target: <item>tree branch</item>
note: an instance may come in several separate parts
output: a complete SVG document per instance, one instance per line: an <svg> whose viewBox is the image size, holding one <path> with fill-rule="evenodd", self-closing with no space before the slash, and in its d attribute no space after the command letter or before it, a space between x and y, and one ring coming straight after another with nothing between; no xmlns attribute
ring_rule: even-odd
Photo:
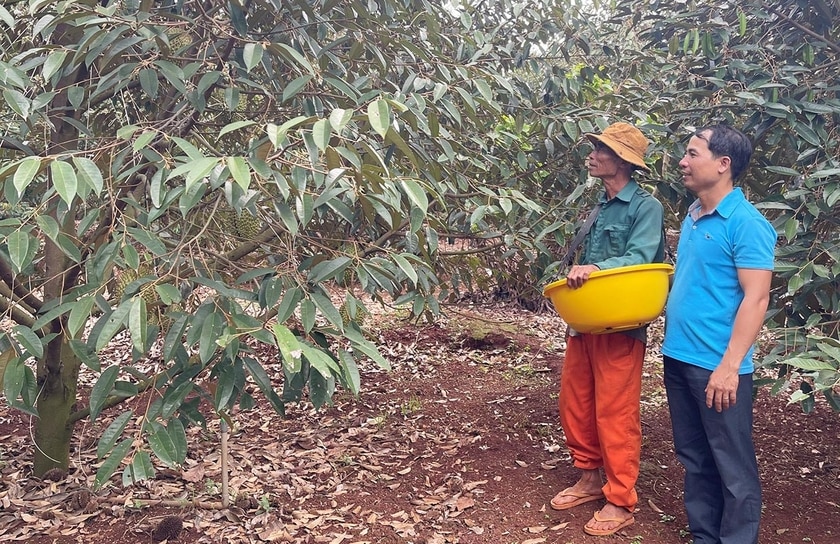
<svg viewBox="0 0 840 544"><path fill-rule="evenodd" d="M484 253L500 248L505 246L504 242L498 242L491 245L479 247L467 250L455 251L440 251L439 255L448 257L453 256L460 256Z"/></svg>
<svg viewBox="0 0 840 544"><path fill-rule="evenodd" d="M34 314L30 313L13 300L9 298L7 293L8 287L4 284L0 284L0 313L10 316L13 321L17 324L29 327L31 328L35 321Z"/></svg>
<svg viewBox="0 0 840 544"><path fill-rule="evenodd" d="M31 309L35 314L43 305L43 301L34 295L31 289L27 289L22 283L16 280L21 275L15 275L11 268L5 260L0 259L0 281L8 287L13 295L5 295L12 299L24 305L28 310Z"/></svg>
<svg viewBox="0 0 840 544"><path fill-rule="evenodd" d="M22 142L0 135L0 148L9 149L13 149L21 151L25 153L29 156L38 156L39 154L34 151L31 147Z"/></svg>
<svg viewBox="0 0 840 544"><path fill-rule="evenodd" d="M807 35L822 42L836 53L840 53L840 44L835 43L823 36L806 27L800 23L791 19L786 15L767 3L763 3L763 7L789 24Z"/></svg>

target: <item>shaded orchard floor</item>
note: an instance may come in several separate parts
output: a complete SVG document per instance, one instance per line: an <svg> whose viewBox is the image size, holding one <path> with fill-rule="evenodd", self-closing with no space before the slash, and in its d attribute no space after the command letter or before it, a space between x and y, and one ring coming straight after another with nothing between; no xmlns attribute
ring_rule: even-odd
<svg viewBox="0 0 840 544"><path fill-rule="evenodd" d="M96 433L110 422L108 417L79 430L70 474L60 482L38 481L29 475L32 450L28 418L0 406L0 540L36 543L146 543L166 516L177 516L184 528L170 542L422 543L427 544L631 542L637 544L690 542L681 502L681 471L671 448L670 424L664 399L655 329L645 367L643 407L644 444L636 524L609 538L587 536L581 531L598 502L560 513L547 507L552 494L576 480L557 423L557 373L562 363L562 323L553 315L537 315L501 306L459 308L438 326L422 326L386 319L377 339L394 367L388 374L370 366L363 368L363 394L357 399L339 392L332 407L316 412L306 404L291 405L284 420L261 404L256 411L234 413L235 428L230 440L230 508L220 508L221 465L217 422L211 420L207 430L191 429L188 461L181 471L160 470L155 481L124 489L115 475L113 485L94 494L88 491L95 474ZM840 543L840 417L822 404L809 416L762 390L756 402L756 433L765 501L761 544ZM277 380L281 376L275 354L263 353L263 362Z"/></svg>

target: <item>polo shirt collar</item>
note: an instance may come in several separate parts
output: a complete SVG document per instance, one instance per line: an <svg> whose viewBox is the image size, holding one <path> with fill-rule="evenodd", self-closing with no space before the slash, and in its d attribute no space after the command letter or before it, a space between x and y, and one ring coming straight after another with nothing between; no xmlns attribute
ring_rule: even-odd
<svg viewBox="0 0 840 544"><path fill-rule="evenodd" d="M736 187L722 199L711 213L716 213L724 218L728 218L733 212L739 203L745 199L742 189L740 187ZM697 198L689 207L689 213L691 213L700 206L700 202Z"/></svg>
<svg viewBox="0 0 840 544"><path fill-rule="evenodd" d="M743 190L739 187L736 187L720 202L716 208L716 210L722 217L727 218L731 215L739 203L744 200Z"/></svg>

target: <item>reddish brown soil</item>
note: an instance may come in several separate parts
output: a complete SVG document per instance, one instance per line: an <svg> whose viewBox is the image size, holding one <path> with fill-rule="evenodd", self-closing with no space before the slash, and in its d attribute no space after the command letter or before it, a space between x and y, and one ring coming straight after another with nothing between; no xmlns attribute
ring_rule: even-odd
<svg viewBox="0 0 840 544"><path fill-rule="evenodd" d="M561 513L547 506L552 494L576 480L557 422L557 371L562 363L562 344L556 332L562 326L556 318L508 309L463 310L442 326L395 325L380 331L380 346L395 368L389 374L367 366L363 372L363 394L357 399L339 392L332 407L316 412L304 404L290 406L285 420L264 409L234 414L236 426L230 440L232 507L219 509L221 473L217 425L191 431L188 463L180 473L162 470L151 483L122 489L117 475L112 486L79 501L79 491L93 482L95 442L92 427L80 434L70 475L60 482L42 482L29 476L32 451L28 419L0 404L0 542L133 544L153 542L152 532L165 516L179 516L184 529L168 542L212 543L223 542L531 544L617 542L647 544L690 543L681 501L681 471L672 450L669 418L662 391L661 367L654 337L644 372L642 472L638 484L640 499L635 524L609 538L586 536L581 529L600 503L591 503ZM763 390L757 397L755 431L765 500L761 544L840 543L840 416L821 404L810 415ZM189 506L143 505L142 500L183 498Z"/></svg>

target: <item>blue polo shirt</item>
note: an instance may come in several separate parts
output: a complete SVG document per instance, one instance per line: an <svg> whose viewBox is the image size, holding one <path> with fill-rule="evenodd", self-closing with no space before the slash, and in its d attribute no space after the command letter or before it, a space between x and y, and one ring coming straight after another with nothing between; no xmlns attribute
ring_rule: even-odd
<svg viewBox="0 0 840 544"><path fill-rule="evenodd" d="M774 251L777 235L770 223L748 202L740 188L736 188L721 201L713 212L700 217L695 221L690 212L683 223L677 250L677 263L672 287L667 301L665 332L662 353L675 359L713 371L720 363L729 342L736 314L744 295L738 280L737 269L751 269L774 270ZM751 373L754 369L751 346L738 369L740 374ZM695 202L692 209L700 204Z"/></svg>

